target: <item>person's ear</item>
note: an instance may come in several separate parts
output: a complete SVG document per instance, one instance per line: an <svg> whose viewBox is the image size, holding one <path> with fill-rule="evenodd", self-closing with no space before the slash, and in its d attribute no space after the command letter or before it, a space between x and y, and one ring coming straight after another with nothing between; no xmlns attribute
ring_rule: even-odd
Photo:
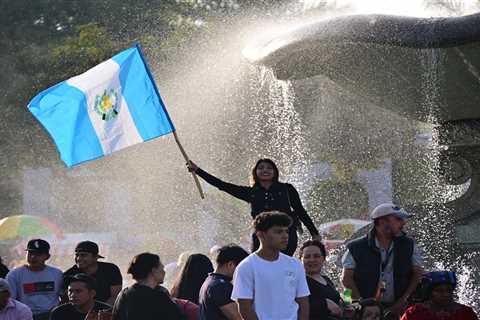
<svg viewBox="0 0 480 320"><path fill-rule="evenodd" d="M264 234L266 234L262 231L256 231L255 233L258 239L262 239L264 238Z"/></svg>

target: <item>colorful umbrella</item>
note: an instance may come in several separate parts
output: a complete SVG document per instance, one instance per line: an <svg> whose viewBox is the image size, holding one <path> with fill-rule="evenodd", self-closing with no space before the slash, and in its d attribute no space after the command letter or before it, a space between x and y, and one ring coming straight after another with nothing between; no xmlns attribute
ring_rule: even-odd
<svg viewBox="0 0 480 320"><path fill-rule="evenodd" d="M59 238L63 237L62 231L54 224L45 218L31 215L13 215L0 220L0 240L6 240L19 238L54 235Z"/></svg>
<svg viewBox="0 0 480 320"><path fill-rule="evenodd" d="M331 222L325 223L319 226L319 232L322 234L324 238L332 240L345 240L349 238L357 231L363 227L371 223L371 221L362 220L356 219L341 219Z"/></svg>

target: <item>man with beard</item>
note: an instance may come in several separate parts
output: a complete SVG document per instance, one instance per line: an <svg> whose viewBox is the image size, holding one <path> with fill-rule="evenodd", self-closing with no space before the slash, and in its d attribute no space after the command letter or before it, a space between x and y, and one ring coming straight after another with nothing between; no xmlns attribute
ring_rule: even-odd
<svg viewBox="0 0 480 320"><path fill-rule="evenodd" d="M423 272L422 265L422 258L413 239L409 238L402 230L410 215L400 208L390 203L378 205L372 212L373 227L367 235L350 241L347 245L347 250L342 259L343 269L343 275L342 282L345 287L351 289L353 299L375 298L396 317L401 316L407 305L407 300L415 290L421 278Z"/></svg>

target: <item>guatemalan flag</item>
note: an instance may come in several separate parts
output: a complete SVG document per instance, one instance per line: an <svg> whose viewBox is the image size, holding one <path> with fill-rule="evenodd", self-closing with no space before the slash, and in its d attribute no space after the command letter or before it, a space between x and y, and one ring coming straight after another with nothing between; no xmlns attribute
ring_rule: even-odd
<svg viewBox="0 0 480 320"><path fill-rule="evenodd" d="M62 159L68 167L109 154L115 151L176 131L168 114L139 46L137 45L120 53L80 75L73 77L54 86L42 92L33 98L28 107L37 120L46 128L56 144Z"/></svg>

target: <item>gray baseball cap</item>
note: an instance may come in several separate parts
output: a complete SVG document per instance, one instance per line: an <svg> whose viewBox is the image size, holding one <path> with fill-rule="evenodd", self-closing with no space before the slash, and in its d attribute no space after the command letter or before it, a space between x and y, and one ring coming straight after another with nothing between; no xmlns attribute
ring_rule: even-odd
<svg viewBox="0 0 480 320"><path fill-rule="evenodd" d="M385 203L378 206L371 212L370 217L372 220L389 215L394 215L394 216L404 220L411 217L412 215L408 213L398 206L394 204L390 203Z"/></svg>
<svg viewBox="0 0 480 320"><path fill-rule="evenodd" d="M8 283L5 279L0 278L0 292L11 291L10 288L10 287Z"/></svg>

